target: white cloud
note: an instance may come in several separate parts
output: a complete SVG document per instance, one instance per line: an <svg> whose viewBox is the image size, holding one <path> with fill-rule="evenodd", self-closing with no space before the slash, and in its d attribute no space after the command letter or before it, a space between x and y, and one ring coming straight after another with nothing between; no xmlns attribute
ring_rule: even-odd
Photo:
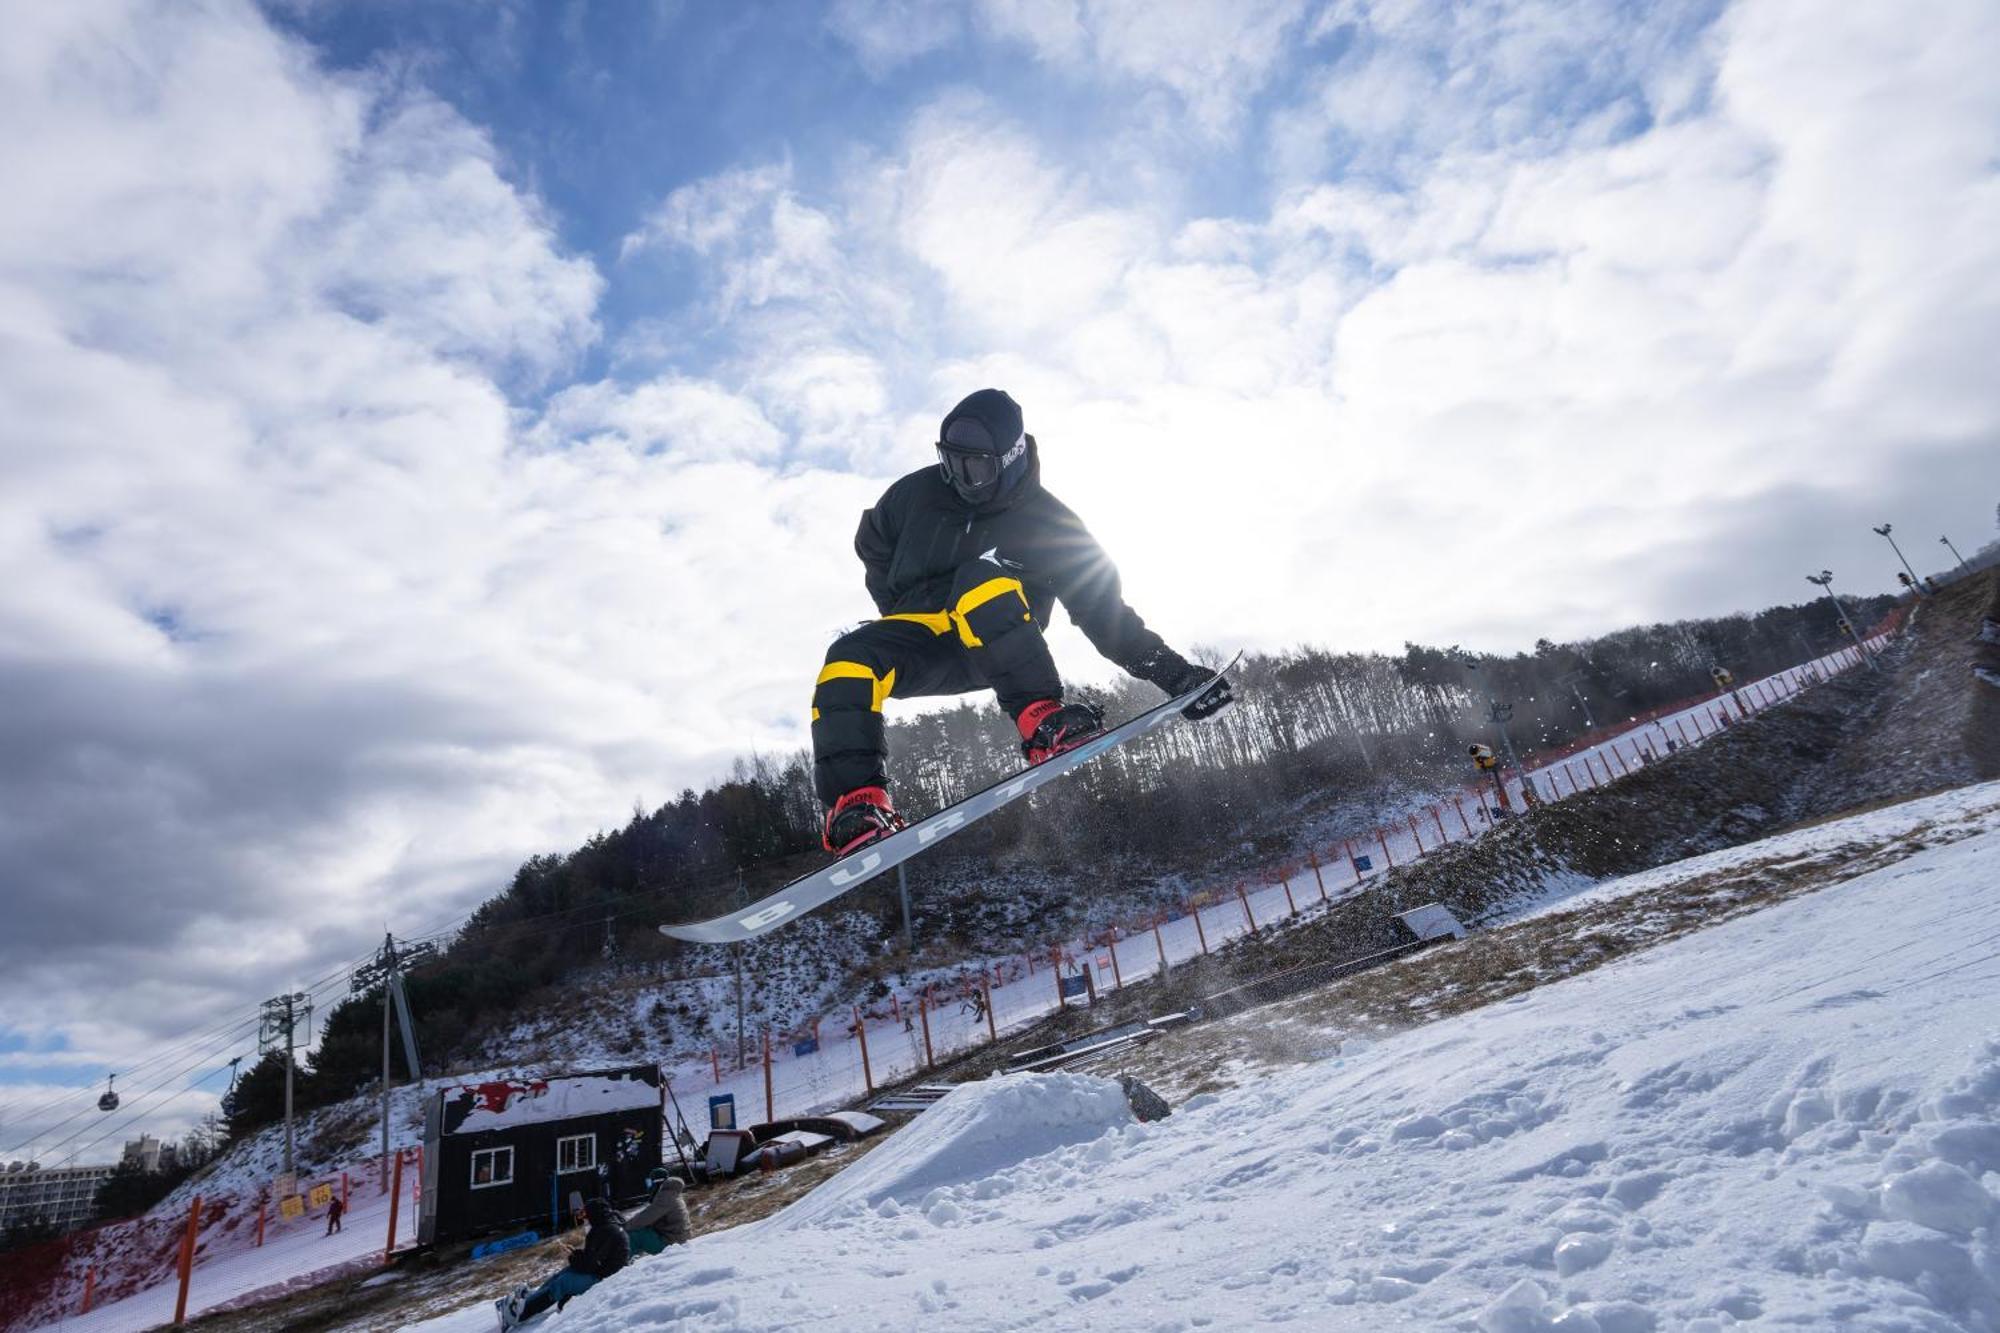
<svg viewBox="0 0 2000 1333"><path fill-rule="evenodd" d="M1221 135L1235 129L1246 103L1257 93L1288 46L1306 11L1304 0L1179 0L1167 6L1142 0L985 0L981 21L991 34L1025 42L1039 59L1072 73L1100 70L1130 81L1167 88L1187 107L1194 125L1207 135Z"/></svg>
<svg viewBox="0 0 2000 1333"><path fill-rule="evenodd" d="M494 888L523 853L560 847L756 747L799 744L806 684L832 630L868 612L849 547L855 516L889 476L925 461L939 414L968 389L998 383L1023 402L1052 487L1086 515L1120 563L1134 604L1175 643L1391 647L1408 638L1510 645L1798 594L1789 566L1879 561L1854 505L1936 515L1961 502L2000 417L1989 352L2000 332L2000 191L1991 154L2000 28L1988 6L1930 0L1924 17L1760 3L1693 34L1682 17L1587 5L1341 4L1315 37L1289 7L1157 7L995 2L962 32L920 17L870 57L897 68L960 39L1029 47L1079 95L1146 99L1135 138L1067 143L1009 99L940 87L905 124L869 128L821 187L781 160L676 183L624 244L614 283L666 258L693 277L694 299L618 336L617 378L563 386L538 410L506 389L562 376L596 335L602 278L506 174L487 135L424 94L327 74L246 8L105 3L24 9L1 56L0 475L0 861L21 922L0 974L7 1019L111 1051L142 1046L149 1026L365 950L385 918L437 920ZM1132 168L1164 101L1183 103L1208 138L1193 163L1235 184L1209 208L1177 156ZM1108 671L1066 630L1059 656L1074 675ZM105 1004L113 980L144 973L141 1000ZM1249 118L1274 87L1299 90L1287 108Z"/></svg>
<svg viewBox="0 0 2000 1333"><path fill-rule="evenodd" d="M951 0L836 0L826 19L827 28L852 48L872 77L884 78L909 62L950 45L964 33L960 7Z"/></svg>

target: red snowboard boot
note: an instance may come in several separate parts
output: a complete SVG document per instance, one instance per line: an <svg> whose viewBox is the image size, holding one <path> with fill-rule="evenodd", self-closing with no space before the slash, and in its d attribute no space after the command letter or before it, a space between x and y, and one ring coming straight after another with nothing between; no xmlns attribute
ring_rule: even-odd
<svg viewBox="0 0 2000 1333"><path fill-rule="evenodd" d="M828 814L823 837L824 848L838 856L843 856L904 827L906 822L895 812L887 790L879 787L867 787L851 791L839 798Z"/></svg>

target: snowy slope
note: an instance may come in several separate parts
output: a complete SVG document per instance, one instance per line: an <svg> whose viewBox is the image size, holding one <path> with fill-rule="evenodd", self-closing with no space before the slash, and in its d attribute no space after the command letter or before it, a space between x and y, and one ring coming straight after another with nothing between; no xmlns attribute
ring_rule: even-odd
<svg viewBox="0 0 2000 1333"><path fill-rule="evenodd" d="M843 1176L780 1215L637 1265L570 1306L550 1329L1182 1329L1292 1325L1327 1329L1709 1330L1744 1321L1818 1329L2000 1329L2000 1248L1993 1233L2000 1179L2000 827L1988 830L1479 1012L1283 1071L1247 1088L1192 1101L1159 1125L1132 1124L1111 1085L1078 1075L1002 1078L963 1088ZM488 1328L491 1310L473 1309L419 1326L429 1333Z"/></svg>

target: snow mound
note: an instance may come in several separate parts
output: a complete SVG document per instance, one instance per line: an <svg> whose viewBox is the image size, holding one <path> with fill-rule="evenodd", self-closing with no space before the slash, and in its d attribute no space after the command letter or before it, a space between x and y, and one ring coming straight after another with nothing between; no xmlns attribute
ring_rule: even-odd
<svg viewBox="0 0 2000 1333"><path fill-rule="evenodd" d="M1112 1080L1069 1073L1003 1075L959 1086L861 1162L764 1224L765 1229L781 1231L841 1224L868 1212L888 1218L915 1205L940 1222L955 1220L960 1206L952 1196L962 1191L989 1199L1012 1188L1018 1178L1060 1170L1059 1151L1101 1139L1110 1129L1135 1123L1120 1086Z"/></svg>

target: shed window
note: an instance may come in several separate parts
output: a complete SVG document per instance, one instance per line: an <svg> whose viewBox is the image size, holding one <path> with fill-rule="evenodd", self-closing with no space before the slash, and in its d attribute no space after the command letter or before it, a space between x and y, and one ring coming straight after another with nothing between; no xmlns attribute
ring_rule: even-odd
<svg viewBox="0 0 2000 1333"><path fill-rule="evenodd" d="M596 1165L596 1139L594 1134L560 1138L557 1142L558 1173L566 1173L593 1169Z"/></svg>
<svg viewBox="0 0 2000 1333"><path fill-rule="evenodd" d="M471 1187L475 1189L499 1186L511 1183L514 1175L514 1149L510 1146L474 1151L471 1160Z"/></svg>

